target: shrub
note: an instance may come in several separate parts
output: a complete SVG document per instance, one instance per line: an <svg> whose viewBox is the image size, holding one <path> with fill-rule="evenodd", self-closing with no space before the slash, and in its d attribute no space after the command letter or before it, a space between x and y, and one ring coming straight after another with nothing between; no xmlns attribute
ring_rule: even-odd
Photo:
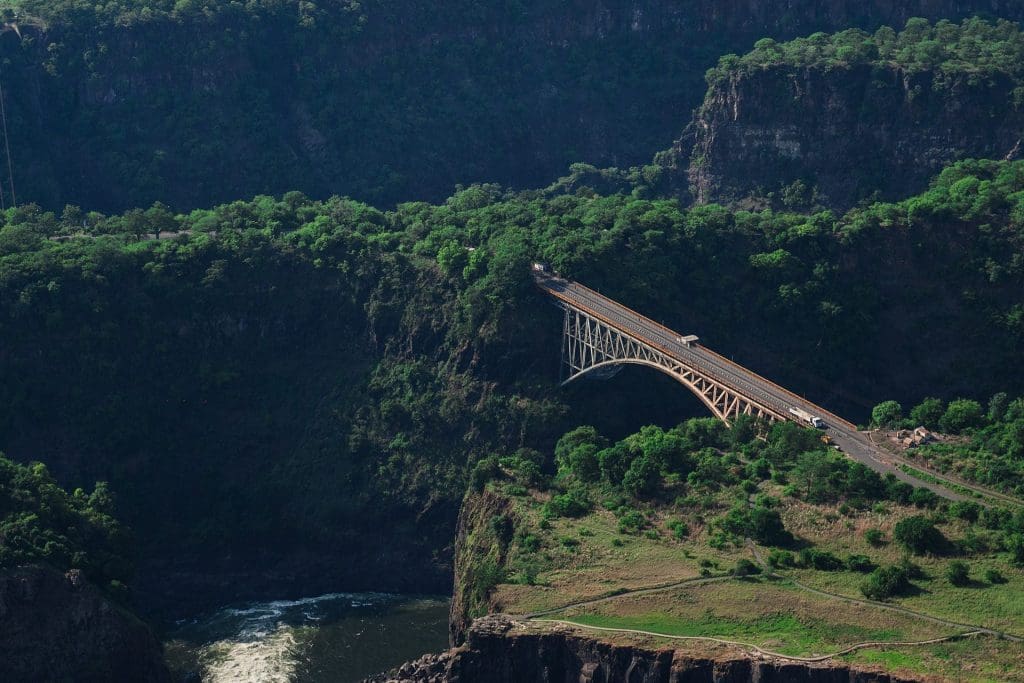
<svg viewBox="0 0 1024 683"><path fill-rule="evenodd" d="M800 551L799 558L799 565L824 571L834 571L843 569L845 565L843 561L833 554L827 551L823 551L813 548L806 548Z"/></svg>
<svg viewBox="0 0 1024 683"><path fill-rule="evenodd" d="M914 490L912 486L904 482L897 479L890 474L885 477L885 497L890 500L900 503L909 503Z"/></svg>
<svg viewBox="0 0 1024 683"><path fill-rule="evenodd" d="M955 518L971 522L976 522L979 518L982 508L978 503L971 501L955 501L948 506L949 514Z"/></svg>
<svg viewBox="0 0 1024 683"><path fill-rule="evenodd" d="M647 525L647 519L642 513L636 510L630 510L621 516L619 520L619 533L637 533Z"/></svg>
<svg viewBox="0 0 1024 683"><path fill-rule="evenodd" d="M567 536L559 539L560 543L567 548L574 549L580 545L579 539L572 537Z"/></svg>
<svg viewBox="0 0 1024 683"><path fill-rule="evenodd" d="M673 537L679 540L683 540L689 536L689 529L687 525L684 521L678 519L674 519L667 522L666 526L672 533Z"/></svg>
<svg viewBox="0 0 1024 683"><path fill-rule="evenodd" d="M881 546L884 542L884 534L880 529L874 528L870 528L864 531L864 539L871 545L875 547Z"/></svg>
<svg viewBox="0 0 1024 683"><path fill-rule="evenodd" d="M955 560L950 562L946 569L946 578L953 586L965 586L970 583L969 570L967 563L959 560Z"/></svg>
<svg viewBox="0 0 1024 683"><path fill-rule="evenodd" d="M501 471L497 457L493 456L489 456L478 461L472 471L470 477L470 485L472 489L477 492L482 492L487 483L501 475Z"/></svg>
<svg viewBox="0 0 1024 683"><path fill-rule="evenodd" d="M778 549L772 549L766 560L769 566L776 568L787 568L794 567L796 563L796 559L792 552Z"/></svg>
<svg viewBox="0 0 1024 683"><path fill-rule="evenodd" d="M854 571L865 573L870 572L875 569L877 565L866 555L854 554L848 557L846 561L846 567L852 571Z"/></svg>
<svg viewBox="0 0 1024 683"><path fill-rule="evenodd" d="M611 542L611 545L615 547L622 547L624 546L624 542L622 539L618 538L613 538Z"/></svg>
<svg viewBox="0 0 1024 683"><path fill-rule="evenodd" d="M536 585L539 570L536 564L532 563L524 563L519 568L517 582L523 585L531 586Z"/></svg>
<svg viewBox="0 0 1024 683"><path fill-rule="evenodd" d="M897 523L894 530L894 539L914 554L923 554L927 552L939 553L945 548L946 539L930 520L920 515L916 515L904 519Z"/></svg>
<svg viewBox="0 0 1024 683"><path fill-rule="evenodd" d="M553 496L544 506L543 514L547 517L581 517L591 510L592 504L586 490L580 486L571 487L566 493Z"/></svg>
<svg viewBox="0 0 1024 683"><path fill-rule="evenodd" d="M504 547L511 541L515 528L514 520L508 515L503 514L492 516L489 521L489 527L492 533Z"/></svg>
<svg viewBox="0 0 1024 683"><path fill-rule="evenodd" d="M939 501L938 496L932 491L923 487L919 487L914 489L910 496L910 502L920 508L935 508Z"/></svg>
<svg viewBox="0 0 1024 683"><path fill-rule="evenodd" d="M531 534L527 534L519 537L519 545L523 552L529 553L533 553L540 549L541 544L540 539L536 536Z"/></svg>
<svg viewBox="0 0 1024 683"><path fill-rule="evenodd" d="M998 569L990 568L985 571L984 576L985 581L991 584L1003 584L1008 581Z"/></svg>
<svg viewBox="0 0 1024 683"><path fill-rule="evenodd" d="M762 457L746 465L746 471L747 475L750 479L763 480L767 479L771 474L771 466L769 461L766 458Z"/></svg>
<svg viewBox="0 0 1024 683"><path fill-rule="evenodd" d="M870 599L882 601L894 596L906 593L911 586L907 572L904 568L896 566L878 568L871 572L865 582L861 584L860 589L863 595Z"/></svg>
<svg viewBox="0 0 1024 683"><path fill-rule="evenodd" d="M735 576L739 577L755 575L761 573L762 569L748 559L740 558L730 572Z"/></svg>
<svg viewBox="0 0 1024 683"><path fill-rule="evenodd" d="M1004 541L1005 548L1011 553L1011 561L1018 566L1024 566L1024 535L1017 533L1007 535Z"/></svg>

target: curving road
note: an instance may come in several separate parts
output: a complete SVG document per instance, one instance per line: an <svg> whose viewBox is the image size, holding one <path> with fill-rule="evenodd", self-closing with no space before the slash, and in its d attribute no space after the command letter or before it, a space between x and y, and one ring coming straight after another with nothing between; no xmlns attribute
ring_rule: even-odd
<svg viewBox="0 0 1024 683"><path fill-rule="evenodd" d="M784 419L791 419L789 409L796 407L822 419L827 427L823 430L847 456L882 474L890 474L914 486L930 489L938 495L951 500L968 500L965 496L937 483L918 479L900 469L898 460L891 454L875 445L850 422L700 345L686 345L677 341L682 335L580 284L543 272L534 271L535 282L544 292L565 303L585 312L703 374L722 383Z"/></svg>

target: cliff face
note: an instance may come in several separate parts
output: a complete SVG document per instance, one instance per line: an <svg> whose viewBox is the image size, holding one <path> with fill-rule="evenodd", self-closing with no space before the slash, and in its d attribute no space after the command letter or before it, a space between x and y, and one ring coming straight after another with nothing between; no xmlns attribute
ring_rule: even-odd
<svg viewBox="0 0 1024 683"><path fill-rule="evenodd" d="M19 2L21 29L0 35L0 56L10 61L4 70L15 184L21 202L34 201L59 211L66 202L101 210L123 209L159 200L182 209L266 193L300 190L313 195L346 194L376 203L445 197L457 182L495 181L520 187L544 185L576 161L616 167L642 163L677 135L705 90L701 75L722 53L746 50L759 37L783 38L856 26L902 25L908 17L955 18L976 13L1024 19L1021 4L997 0L829 0L702 0L684 3L662 0L550 3L533 0L490 7L464 1L438 6L413 3L254 3L197 8L200 3L178 3L175 10L106 11L78 5L73 12L50 0Z"/></svg>
<svg viewBox="0 0 1024 683"><path fill-rule="evenodd" d="M122 681L159 682L170 681L170 676L164 664L161 645L147 626L109 601L74 570L65 575L49 568L30 566L0 572L0 679L12 681L72 681L81 682Z"/></svg>
<svg viewBox="0 0 1024 683"><path fill-rule="evenodd" d="M712 87L695 118L691 138L681 140L673 150L678 186L688 185L697 203L753 201L802 180L808 191L806 198L796 200L811 202L810 191L816 191L815 201L831 208L844 209L867 197L894 199L917 193L927 186L928 179L953 160L971 157L994 158L1015 157L1024 127L1024 112L1013 105L1013 83L1007 77L971 80L964 77L937 88L932 73L910 75L895 67L875 68L866 65L849 68L821 69L768 68L749 75L738 75Z"/></svg>
<svg viewBox="0 0 1024 683"><path fill-rule="evenodd" d="M898 683L912 680L880 672L858 670L842 664L808 664L752 659L738 654L715 657L696 656L669 649L656 650L632 645L617 645L562 629L538 630L500 615L494 615L476 620L469 631L466 644L439 655L428 655L388 673L369 679L368 683L400 682L421 683L524 683L535 681L554 683L603 683L615 681L634 683L778 683L798 681L809 683Z"/></svg>
<svg viewBox="0 0 1024 683"><path fill-rule="evenodd" d="M511 532L512 525L508 516L509 502L501 496L486 491L467 495L460 510L454 552L454 585L450 610L449 625L450 642L453 646L463 643L473 618L487 612L489 592L492 587L487 575L496 576L495 572L504 564L511 533L503 533L504 528Z"/></svg>

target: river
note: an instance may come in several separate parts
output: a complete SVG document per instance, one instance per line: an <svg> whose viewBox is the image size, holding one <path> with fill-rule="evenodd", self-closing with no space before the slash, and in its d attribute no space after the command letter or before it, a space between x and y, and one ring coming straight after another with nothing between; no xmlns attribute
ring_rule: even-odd
<svg viewBox="0 0 1024 683"><path fill-rule="evenodd" d="M348 683L390 668L428 652L436 652L447 648L448 601L436 598L372 593L336 593L310 598L241 604L228 606L174 626L165 637L167 659L179 681L186 672L198 672L205 683Z"/></svg>

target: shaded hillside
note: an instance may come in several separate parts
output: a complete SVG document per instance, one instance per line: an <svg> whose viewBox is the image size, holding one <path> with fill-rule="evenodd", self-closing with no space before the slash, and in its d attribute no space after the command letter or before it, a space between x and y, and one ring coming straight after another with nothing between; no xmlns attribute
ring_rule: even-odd
<svg viewBox="0 0 1024 683"><path fill-rule="evenodd" d="M344 193L379 205L416 198L440 200L458 183L494 181L523 188L547 183L573 162L625 167L642 162L680 133L706 90L700 76L725 51L744 51L760 37L787 38L819 30L900 25L910 16L959 17L977 12L1018 19L1024 16L1019 4L994 0L893 2L778 0L680 3L666 1L550 4L539 0L511 4L384 2L225 2L138 0L99 4L77 0L16 0L5 15L19 26L0 38L17 191L21 202L34 201L58 211L66 202L103 210L121 210L158 201L182 209L297 188L317 197Z"/></svg>

